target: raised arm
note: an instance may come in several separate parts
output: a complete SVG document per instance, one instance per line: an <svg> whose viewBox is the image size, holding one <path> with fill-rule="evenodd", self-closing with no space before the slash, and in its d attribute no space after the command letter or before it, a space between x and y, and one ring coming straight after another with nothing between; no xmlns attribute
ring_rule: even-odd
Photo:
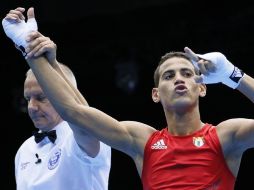
<svg viewBox="0 0 254 190"><path fill-rule="evenodd" d="M206 54L202 55L196 54L191 50L189 48L185 48L185 51L189 56L192 60L194 65L199 68L202 74L197 80L199 82L203 82L207 84L216 83L222 83L234 89L238 90L254 103L254 79L245 73L245 74L231 63L227 59L223 54L216 52ZM249 148L254 147L254 119L238 118L229 119L218 124L217 131L227 163L230 169L236 177L238 172L240 165L243 152Z"/></svg>
<svg viewBox="0 0 254 190"><path fill-rule="evenodd" d="M51 103L63 119L74 125L87 134L92 136L119 150L124 152L133 157L134 157L138 154L142 155L145 144L147 139L154 130L153 128L141 123L128 121L124 122L120 122L106 114L94 108L84 105L73 89L57 70L53 68L46 58L41 56L37 57L28 55L25 57L28 63L44 92ZM28 13L28 17L32 17L32 14Z"/></svg>
<svg viewBox="0 0 254 190"><path fill-rule="evenodd" d="M238 87L237 86L237 90L238 90L247 97L254 103L254 79L248 75L246 74L245 74L242 79Z"/></svg>
<svg viewBox="0 0 254 190"><path fill-rule="evenodd" d="M145 145L146 140L154 130L147 125L136 122L120 122L99 110L82 104L76 99L73 91L70 87L57 72L53 69L51 65L47 63L46 59L43 57L39 57L37 58L28 58L27 61L43 90L46 95L54 107L63 119L82 129L84 129L86 133L95 137L109 145L133 157L137 154L143 154L143 149Z"/></svg>
<svg viewBox="0 0 254 190"><path fill-rule="evenodd" d="M86 101L82 96L78 90L75 78L73 74L63 65L60 66L56 59L56 46L53 41L49 40L51 39L40 34L37 30L24 30L26 27L25 18L23 14L24 9L20 7L13 10L11 10L6 16L3 22L5 26L9 26L4 30L12 34L8 36L20 36L21 33L24 39L26 37L26 42L22 39L17 40L17 39L13 40L15 43L22 42L22 44L16 45L17 49L21 50L26 57L27 58L34 55L39 56L45 56L47 61L49 62L51 66L55 69L66 82L74 92L73 96L75 96L75 100L84 105L88 105ZM73 131L74 136L76 141L79 145L88 155L93 157L96 156L100 149L99 142L96 138L88 134L83 130L69 123L69 124ZM37 25L34 15L34 11L32 8L28 10L28 20L32 20L33 24ZM20 27L23 28L23 33L19 31ZM16 30L12 31L11 29L16 27ZM18 24L16 25L10 25L9 23ZM60 68L64 68L65 72ZM20 23L24 23L21 26ZM24 49L20 48L24 46ZM24 32L27 31L27 33Z"/></svg>

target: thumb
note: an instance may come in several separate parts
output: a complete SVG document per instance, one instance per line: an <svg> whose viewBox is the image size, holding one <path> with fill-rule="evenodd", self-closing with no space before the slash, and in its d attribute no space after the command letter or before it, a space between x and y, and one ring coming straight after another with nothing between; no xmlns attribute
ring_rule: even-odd
<svg viewBox="0 0 254 190"><path fill-rule="evenodd" d="M38 29L37 23L35 18L34 9L33 7L30 7L27 12L27 18L28 16L27 24L27 26L26 24L28 30L31 31L37 31Z"/></svg>
<svg viewBox="0 0 254 190"><path fill-rule="evenodd" d="M28 19L35 18L34 9L33 7L30 7L27 12L27 17Z"/></svg>
<svg viewBox="0 0 254 190"><path fill-rule="evenodd" d="M198 83L203 83L203 75L198 75L200 76L196 75L194 77L195 82Z"/></svg>

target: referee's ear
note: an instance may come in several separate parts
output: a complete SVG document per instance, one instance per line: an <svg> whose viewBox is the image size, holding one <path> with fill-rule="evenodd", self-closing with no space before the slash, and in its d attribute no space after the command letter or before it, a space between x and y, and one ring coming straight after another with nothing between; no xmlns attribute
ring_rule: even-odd
<svg viewBox="0 0 254 190"><path fill-rule="evenodd" d="M152 98L155 103L156 103L160 102L160 98L158 90L158 88L153 88L152 91Z"/></svg>

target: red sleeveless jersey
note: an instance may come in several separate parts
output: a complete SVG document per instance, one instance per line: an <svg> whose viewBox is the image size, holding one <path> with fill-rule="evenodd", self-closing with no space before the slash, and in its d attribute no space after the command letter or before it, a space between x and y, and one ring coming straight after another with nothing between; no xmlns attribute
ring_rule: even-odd
<svg viewBox="0 0 254 190"><path fill-rule="evenodd" d="M142 177L143 189L146 190L234 190L235 178L229 169L225 161L216 131L216 127L209 124L206 124L203 128L193 134L185 136L172 136L166 128L160 131L157 131L151 135L145 147L143 165Z"/></svg>

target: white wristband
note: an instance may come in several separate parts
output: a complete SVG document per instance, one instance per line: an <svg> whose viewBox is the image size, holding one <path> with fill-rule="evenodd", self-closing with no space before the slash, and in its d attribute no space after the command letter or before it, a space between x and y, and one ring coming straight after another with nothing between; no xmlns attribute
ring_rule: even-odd
<svg viewBox="0 0 254 190"><path fill-rule="evenodd" d="M5 19L2 20L3 29L4 29L6 35L20 48L22 52L24 51L27 46L26 38L29 33L29 32L38 30L37 23L35 19L36 18L32 18L28 19L27 23L23 20L20 22L12 22Z"/></svg>
<svg viewBox="0 0 254 190"><path fill-rule="evenodd" d="M222 80L222 83L234 89L237 88L241 80L244 75L244 72L238 68L234 66L234 70L233 71L229 77L230 78L225 78L223 82Z"/></svg>
<svg viewBox="0 0 254 190"><path fill-rule="evenodd" d="M236 67L229 61L227 59L224 55L218 52L211 52L213 53L209 53L202 55L198 54L197 56L203 59L210 61L215 65L216 69L216 71L214 72L212 72L207 75L201 75L203 79L203 83L208 84L220 83L220 82L234 89L239 85L240 81L244 74L241 70ZM197 66L197 63L195 63L193 64Z"/></svg>

